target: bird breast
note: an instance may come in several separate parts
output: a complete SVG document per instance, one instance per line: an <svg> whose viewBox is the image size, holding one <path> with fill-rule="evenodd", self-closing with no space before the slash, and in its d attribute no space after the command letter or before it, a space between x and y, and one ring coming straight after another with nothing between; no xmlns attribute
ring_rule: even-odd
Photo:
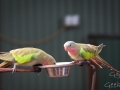
<svg viewBox="0 0 120 90"><path fill-rule="evenodd" d="M74 55L69 52L68 51L68 55L72 58L70 59L79 60L85 60L78 54L74 54Z"/></svg>

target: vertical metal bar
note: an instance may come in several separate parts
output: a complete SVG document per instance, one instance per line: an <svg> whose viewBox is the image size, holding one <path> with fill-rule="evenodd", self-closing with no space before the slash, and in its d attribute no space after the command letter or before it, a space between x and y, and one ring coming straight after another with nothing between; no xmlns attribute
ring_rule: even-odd
<svg viewBox="0 0 120 90"><path fill-rule="evenodd" d="M96 69L94 65L90 64L90 66L91 66L93 70L92 83L91 90L94 90L95 86L96 78Z"/></svg>
<svg viewBox="0 0 120 90"><path fill-rule="evenodd" d="M76 65L83 66L88 66L92 67L93 71L92 80L91 90L94 90L95 88L96 76L96 69L94 65L89 62L91 61L83 61L75 63Z"/></svg>

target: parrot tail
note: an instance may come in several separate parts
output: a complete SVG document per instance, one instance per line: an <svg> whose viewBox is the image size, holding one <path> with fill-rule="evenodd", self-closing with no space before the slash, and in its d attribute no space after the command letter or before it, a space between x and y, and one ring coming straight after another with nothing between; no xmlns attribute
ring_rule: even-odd
<svg viewBox="0 0 120 90"><path fill-rule="evenodd" d="M2 52L0 52L0 58L1 60L10 61L14 60L14 59L11 53L7 52L6 53Z"/></svg>
<svg viewBox="0 0 120 90"><path fill-rule="evenodd" d="M0 54L4 54L8 52L0 52Z"/></svg>
<svg viewBox="0 0 120 90"><path fill-rule="evenodd" d="M100 53L103 47L107 46L102 43L98 46L98 53Z"/></svg>
<svg viewBox="0 0 120 90"><path fill-rule="evenodd" d="M114 70L113 71L118 73L119 71L114 68L105 61L104 61L99 55L93 58L97 61L96 62L110 69L110 70Z"/></svg>
<svg viewBox="0 0 120 90"><path fill-rule="evenodd" d="M92 58L93 59L90 59L92 62L100 68L102 68L101 64L100 66L99 64L96 60Z"/></svg>
<svg viewBox="0 0 120 90"><path fill-rule="evenodd" d="M13 63L10 61L5 61L0 64L0 68L6 68L12 65Z"/></svg>

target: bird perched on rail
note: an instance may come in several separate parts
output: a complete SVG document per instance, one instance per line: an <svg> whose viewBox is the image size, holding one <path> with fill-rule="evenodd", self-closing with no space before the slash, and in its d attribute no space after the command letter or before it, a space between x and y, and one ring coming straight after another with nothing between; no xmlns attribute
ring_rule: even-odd
<svg viewBox="0 0 120 90"><path fill-rule="evenodd" d="M54 58L50 55L44 51L40 49L31 47L27 47L25 48L20 48L12 50L11 50L8 52L0 52L0 59L4 60L5 61L1 63L0 66L1 67L7 67L12 65L13 64L14 64L13 69L13 73L16 69L16 66L31 66L35 67L33 66L41 64L44 65L52 65L56 64L56 62Z"/></svg>
<svg viewBox="0 0 120 90"><path fill-rule="evenodd" d="M64 48L66 52L67 50L69 57L70 55L71 59L74 59L74 63L77 62L85 60L88 61L89 60L96 64L98 67L102 68L102 66L100 65L102 65L110 69L111 70L116 71L114 72L119 72L119 71L115 69L104 60L99 56L99 52L100 53L102 49L105 45L101 44L98 46L93 45L89 44L80 43L76 43L73 41L68 41L64 44Z"/></svg>

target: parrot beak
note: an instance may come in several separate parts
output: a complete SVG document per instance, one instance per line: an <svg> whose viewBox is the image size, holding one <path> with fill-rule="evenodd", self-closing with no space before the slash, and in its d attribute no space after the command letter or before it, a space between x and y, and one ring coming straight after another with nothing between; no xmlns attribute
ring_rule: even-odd
<svg viewBox="0 0 120 90"><path fill-rule="evenodd" d="M67 51L68 51L68 44L65 43L64 46L64 50Z"/></svg>
<svg viewBox="0 0 120 90"><path fill-rule="evenodd" d="M66 47L64 47L64 48L66 52L68 48Z"/></svg>

